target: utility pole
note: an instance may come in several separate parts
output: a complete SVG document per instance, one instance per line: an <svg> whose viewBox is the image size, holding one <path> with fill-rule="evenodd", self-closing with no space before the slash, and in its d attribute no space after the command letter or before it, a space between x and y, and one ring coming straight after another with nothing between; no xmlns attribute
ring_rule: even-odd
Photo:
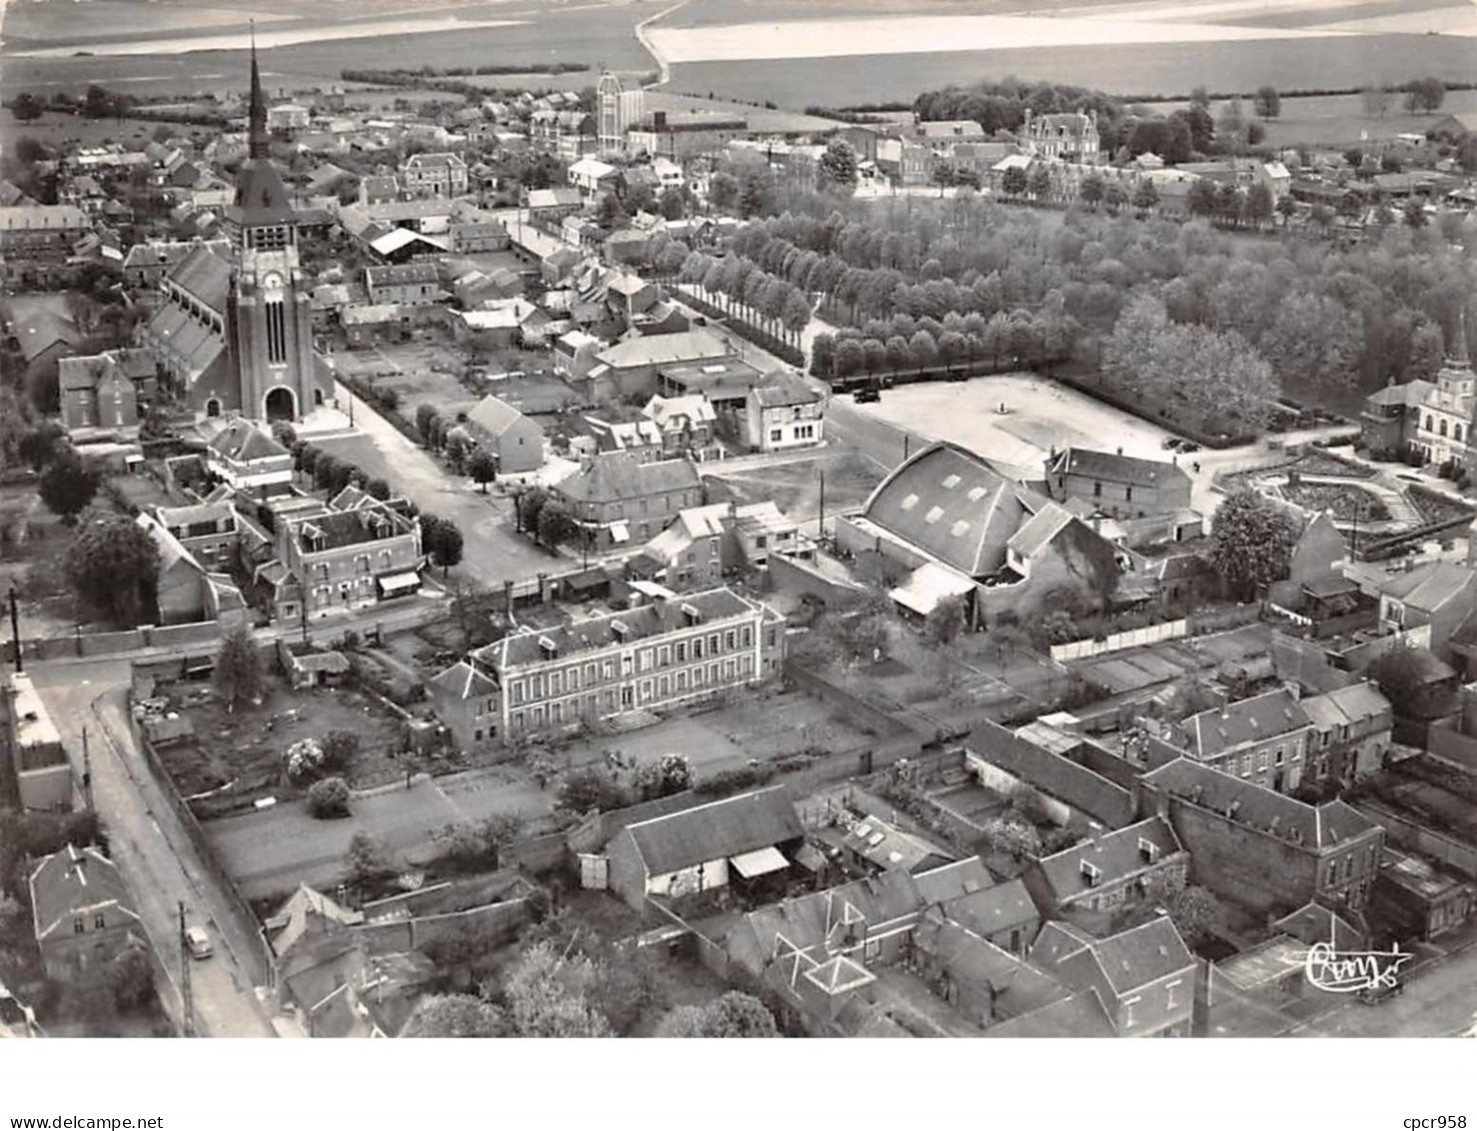
<svg viewBox="0 0 1477 1131"><path fill-rule="evenodd" d="M10 584L8 593L10 617L14 652L13 661L16 673L23 673L23 665L22 644L19 627L17 593L14 583Z"/></svg>
<svg viewBox="0 0 1477 1131"><path fill-rule="evenodd" d="M90 755L88 736L88 728L84 726L81 733L84 765L83 769L82 782L85 801L88 809L94 809Z"/></svg>
<svg viewBox="0 0 1477 1131"><path fill-rule="evenodd" d="M181 972L180 990L181 994L183 1035L189 1037L195 1036L195 1029L190 959L186 929L186 919L185 904L181 900L178 904L179 930L179 945Z"/></svg>
<svg viewBox="0 0 1477 1131"><path fill-rule="evenodd" d="M818 537L818 542L824 543L825 532L824 528L825 510L825 484L824 471L822 468L819 472L820 487L819 510Z"/></svg>

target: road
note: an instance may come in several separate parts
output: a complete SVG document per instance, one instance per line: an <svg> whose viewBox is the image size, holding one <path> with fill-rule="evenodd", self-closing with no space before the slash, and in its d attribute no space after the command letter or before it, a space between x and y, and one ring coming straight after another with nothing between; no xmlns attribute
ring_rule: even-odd
<svg viewBox="0 0 1477 1131"><path fill-rule="evenodd" d="M1461 948L1426 965L1404 979L1406 987L1401 994L1372 1006L1349 1000L1284 1035L1300 1037L1445 1037L1461 1035L1477 1025L1477 948L1469 938Z"/></svg>
<svg viewBox="0 0 1477 1131"><path fill-rule="evenodd" d="M342 385L335 386L340 405L353 401L357 437L333 437L314 441L319 446L358 461L370 475L381 475L422 510L450 519L463 531L464 557L458 571L485 588L500 587L504 580L528 580L543 572L558 572L568 564L511 531L512 500L481 492L471 480L454 478L420 447L409 440L374 409ZM381 466L371 468L364 449L370 445Z"/></svg>
<svg viewBox="0 0 1477 1131"><path fill-rule="evenodd" d="M150 942L165 971L170 985L159 987L162 1000L177 1021L181 1016L179 987L178 904L184 902L189 920L205 927L215 943L215 956L190 964L197 1034L219 1037L269 1037L275 1034L255 998L251 970L238 957L250 954L242 934L256 926L234 921L228 901L214 886L183 829L151 775L133 739L126 717L125 691L131 674L128 660L106 659L84 663L38 664L29 670L73 760L82 756L84 727L88 735L94 805L109 835L112 854L132 892ZM73 766L81 781L82 766Z"/></svg>

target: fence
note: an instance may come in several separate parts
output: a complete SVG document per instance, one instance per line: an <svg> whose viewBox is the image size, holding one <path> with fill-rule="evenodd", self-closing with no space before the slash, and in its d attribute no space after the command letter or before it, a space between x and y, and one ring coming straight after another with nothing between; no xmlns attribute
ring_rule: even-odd
<svg viewBox="0 0 1477 1131"><path fill-rule="evenodd" d="M220 641L223 629L216 620L179 625L147 626L127 631L94 633L76 633L73 637L32 638L24 641L24 652L27 657L42 661L63 658L101 656L153 647L162 647Z"/></svg>
<svg viewBox="0 0 1477 1131"><path fill-rule="evenodd" d="M1188 620L1181 619L1108 635L1101 639L1080 640L1051 646L1050 657L1055 662L1085 659L1125 649L1158 643L1168 640L1179 639L1189 635L1190 629Z"/></svg>
<svg viewBox="0 0 1477 1131"><path fill-rule="evenodd" d="M840 710L845 717L854 724L859 724L871 730L884 739L893 738L912 729L893 715L823 677L818 673L804 668L787 659L784 664L784 673L790 681L813 696Z"/></svg>
<svg viewBox="0 0 1477 1131"><path fill-rule="evenodd" d="M1429 733L1428 753L1431 757L1464 773L1477 775L1477 739L1448 729L1433 728Z"/></svg>
<svg viewBox="0 0 1477 1131"><path fill-rule="evenodd" d="M275 962L257 918L245 902L234 882L219 863L198 821L176 788L153 745L129 712L130 730L161 793L179 821L200 863L208 874L207 878L225 899L227 912L234 918L236 930L229 936L233 941L247 941L247 952L236 956L248 965L248 973L256 984L274 985L276 980Z"/></svg>
<svg viewBox="0 0 1477 1131"><path fill-rule="evenodd" d="M564 864L568 858L567 835L563 833L552 833L541 836L512 841L500 846L498 852L498 861L500 868L518 868L534 873L546 871Z"/></svg>

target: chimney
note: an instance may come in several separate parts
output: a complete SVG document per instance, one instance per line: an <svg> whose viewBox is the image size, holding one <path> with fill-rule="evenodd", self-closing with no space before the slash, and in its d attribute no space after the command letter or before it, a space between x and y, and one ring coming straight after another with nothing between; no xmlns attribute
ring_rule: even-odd
<svg viewBox="0 0 1477 1131"><path fill-rule="evenodd" d="M1229 694L1225 690L1219 691L1219 710L1220 718L1224 720L1229 718Z"/></svg>
<svg viewBox="0 0 1477 1131"><path fill-rule="evenodd" d="M1285 680L1283 683L1283 689L1292 699L1296 701L1300 700L1301 694L1301 686L1296 680Z"/></svg>

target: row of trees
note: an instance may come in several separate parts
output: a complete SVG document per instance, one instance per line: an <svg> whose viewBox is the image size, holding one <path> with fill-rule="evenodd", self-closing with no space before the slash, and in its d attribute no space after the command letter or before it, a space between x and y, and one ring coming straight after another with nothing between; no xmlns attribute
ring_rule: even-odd
<svg viewBox="0 0 1477 1131"><path fill-rule="evenodd" d="M948 307L986 314L1059 301L1080 329L1077 339L1106 338L1137 291L1161 300L1171 321L1238 333L1264 356L1283 390L1296 395L1317 392L1309 386L1354 385L1370 390L1393 380L1429 379L1441 363L1443 331L1455 328L1457 307L1472 286L1464 245L1477 246L1477 229L1460 223L1428 227L1391 226L1378 239L1350 249L1305 240L1253 245L1235 243L1198 223L1140 222L1074 208L1048 221L1033 211L1005 207L977 199L913 200L864 207L818 197L795 201L798 210L748 224L739 236L752 241L751 230L815 253L819 260L806 260L804 288L827 293L829 318L841 322L926 313L941 319Z"/></svg>
<svg viewBox="0 0 1477 1131"><path fill-rule="evenodd" d="M798 345L801 334L811 319L811 306L806 294L783 274L775 274L741 254L732 254L719 258L693 251L685 258L678 275L682 282L699 285L730 314L741 313L747 308L765 332L792 345ZM784 264L777 264L777 270L785 272Z"/></svg>

